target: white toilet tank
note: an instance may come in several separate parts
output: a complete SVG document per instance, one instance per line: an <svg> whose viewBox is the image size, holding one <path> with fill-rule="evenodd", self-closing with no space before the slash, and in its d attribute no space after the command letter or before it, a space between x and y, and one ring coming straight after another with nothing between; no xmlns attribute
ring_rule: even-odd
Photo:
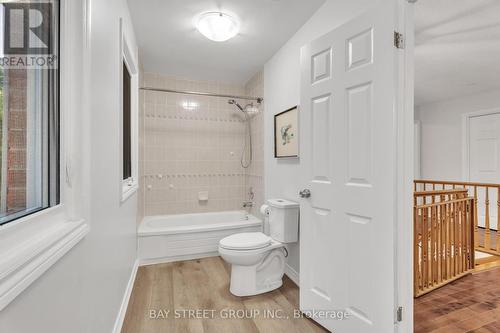
<svg viewBox="0 0 500 333"><path fill-rule="evenodd" d="M298 241L299 204L298 203L282 199L269 199L267 202L269 206L269 216L270 236L275 240L284 243L292 243Z"/></svg>

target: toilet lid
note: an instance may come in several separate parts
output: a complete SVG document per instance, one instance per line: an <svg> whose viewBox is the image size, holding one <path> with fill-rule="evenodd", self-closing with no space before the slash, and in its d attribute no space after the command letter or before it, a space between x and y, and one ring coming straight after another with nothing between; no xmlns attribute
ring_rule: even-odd
<svg viewBox="0 0 500 333"><path fill-rule="evenodd" d="M220 242L220 247L227 249L242 250L246 250L262 248L268 246L271 242L271 238L261 232L252 232L248 233L240 233L236 234L223 238Z"/></svg>

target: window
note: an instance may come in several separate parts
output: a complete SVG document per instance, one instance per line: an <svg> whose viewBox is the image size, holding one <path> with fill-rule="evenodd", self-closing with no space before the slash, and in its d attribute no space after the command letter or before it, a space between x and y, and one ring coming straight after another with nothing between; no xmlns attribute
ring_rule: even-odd
<svg viewBox="0 0 500 333"><path fill-rule="evenodd" d="M123 139L123 180L132 180L132 161L131 138L131 76L129 71L125 62L123 62L123 90L122 94L123 98L123 102L122 106L123 110Z"/></svg>
<svg viewBox="0 0 500 333"><path fill-rule="evenodd" d="M29 3L17 1L0 4L0 47L0 191L0 226L16 219L58 204L60 200L60 184L59 86L59 1ZM32 26L33 22L37 22L37 26Z"/></svg>

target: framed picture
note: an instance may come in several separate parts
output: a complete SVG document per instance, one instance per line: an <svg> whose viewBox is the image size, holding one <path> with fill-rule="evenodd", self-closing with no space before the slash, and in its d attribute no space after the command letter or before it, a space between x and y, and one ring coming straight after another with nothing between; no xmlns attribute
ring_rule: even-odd
<svg viewBox="0 0 500 333"><path fill-rule="evenodd" d="M298 107L295 106L274 116L274 128L275 136L274 140L275 152L275 158L289 158L298 157L299 144L298 117Z"/></svg>

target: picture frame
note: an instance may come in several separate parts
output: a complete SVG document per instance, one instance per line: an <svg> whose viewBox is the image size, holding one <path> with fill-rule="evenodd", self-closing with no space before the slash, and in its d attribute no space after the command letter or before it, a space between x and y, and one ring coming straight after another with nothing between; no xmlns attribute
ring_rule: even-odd
<svg viewBox="0 0 500 333"><path fill-rule="evenodd" d="M299 110L297 105L275 115L274 116L274 158L295 158L299 157Z"/></svg>

